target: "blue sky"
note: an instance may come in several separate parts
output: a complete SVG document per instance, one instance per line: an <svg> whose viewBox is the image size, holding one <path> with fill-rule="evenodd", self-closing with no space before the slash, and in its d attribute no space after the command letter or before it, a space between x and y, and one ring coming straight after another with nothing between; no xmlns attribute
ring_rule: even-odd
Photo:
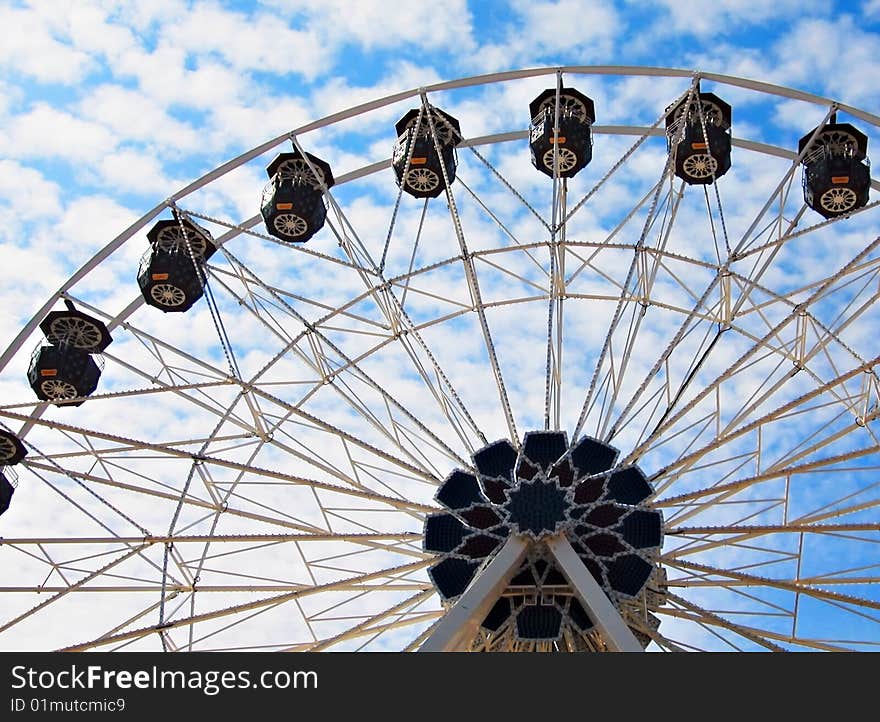
<svg viewBox="0 0 880 722"><path fill-rule="evenodd" d="M876 114L880 111L880 0L853 2L726 0L700 5L669 1L464 2L390 4L376 0L268 0L262 3L167 0L8 0L0 5L0 251L8 270L0 287L0 353L71 274L131 224L185 185L241 153L317 119L377 98L454 79L508 70L563 66L650 66L735 76L800 90ZM309 371L306 356L285 358L278 340L302 327L288 317L263 328L243 311L241 263L285 295L260 298L282 316L285 303L309 319L352 299L351 314L326 333L352 358L367 350L384 318L326 227L303 251L282 248L257 235L233 239L212 281L244 374L265 384L265 418L284 418L284 403L297 405L379 447L388 440L349 404L283 384ZM492 439L505 434L478 325L461 310L470 304L463 270L445 260L461 253L442 198L429 206L423 244L411 251L421 209L405 195L388 247L388 277L406 272L413 258L428 269L412 287L408 309L417 324L449 312L450 321L423 329L427 351L392 345L363 359L362 368L435 431L445 423L409 362L408 351L428 368L434 359L448 372L460 400ZM718 183L725 227L713 196L687 195L654 291L657 310L639 331L642 341L613 410L619 414L677 328L680 307L690 308L713 277L717 252L705 234L727 231L748 250L772 238L772 229L744 238L751 220L790 166L790 159L735 149L733 171ZM708 384L790 312L791 300L810 299L818 283L878 235L877 214L865 213L791 242L757 276L753 259L734 267L741 282L757 279L739 327L714 350L697 378ZM861 274L811 302L816 324L803 334L809 347L830 327L839 337L831 349L811 357L809 371L760 398L791 366L774 366L797 345L788 325L765 342L775 353L760 355L717 392L732 408L755 393L753 419L842 374L858 358L871 359L878 312L869 307L850 325L838 321L869 297L877 253L872 251ZM225 375L222 350L204 302L184 318L140 308L129 319L144 335L119 333L100 388L110 393L143 388L153 374L167 382L218 381ZM547 263L526 254L479 266L486 300L522 297L523 305L492 311L491 325L521 433L541 423L543 390L518 381L544 374L546 306L534 310L526 301L546 282ZM730 480L765 471L750 457L761 444L777 465L851 452L877 442L869 429L809 450L809 439L830 439L852 416L828 421L857 395L854 384L832 388L792 426L786 416L766 425L766 438L738 437L707 458L719 471L684 471L669 493L705 488L708 478ZM530 167L523 143L485 146L482 159L462 150L456 195L472 251L508 243L481 210L480 198L510 217L509 232L527 243L542 239L543 229L481 165L485 158L523 199L544 211L550 206L548 183ZM77 416L50 408L44 417L167 444L166 430L181 426L180 438L199 439L213 430L215 405L237 409L217 433L247 426L248 413L228 389L212 389L194 406L164 393L164 407L119 398L112 409L86 403ZM824 117L825 106L719 83L711 87L734 105L734 136L788 151ZM597 100L597 125L647 127L688 87L689 78L585 74L565 78ZM536 79L437 93L436 104L454 109L465 138L527 129L527 101L554 81L552 73ZM394 122L414 98L303 135L308 150L330 161L337 177L389 159ZM665 161L665 139L652 137L625 165L620 182L571 220L571 236L588 241L606 238L637 195L650 191ZM397 195L390 169L336 187L333 194L372 257L381 256ZM256 214L266 161L284 146L269 151L181 201L183 208L236 225ZM72 290L112 319L138 297L134 274L147 242L139 231ZM579 340L565 367L578 382L577 399L563 410L564 426L574 426L614 308L598 304L566 318ZM284 419L274 445L259 449L254 466L310 464L308 477L339 481L313 456L323 437L314 429L303 430ZM708 403L690 391L682 398L695 404L669 423L670 442L643 461L649 474L709 440L710 430L694 430ZM588 264L570 291L614 298L632 253L608 248ZM595 161L571 187L579 199L638 137L609 131L596 137ZM775 552L733 547L707 559L766 565L767 573L791 574L791 537L776 541ZM0 389L10 405L36 406L22 376L35 334L0 374ZM780 478L734 497L766 524L780 517ZM124 496L112 497L153 531L167 526L169 509ZM350 380L352 396L403 425L403 418L363 378ZM690 335L665 373L683 379L711 324ZM833 496L811 487L790 500L792 514L811 518ZM142 473L179 491L181 482L168 459L144 470L132 456L125 474ZM639 422L658 419L638 404L616 442L628 454L640 439ZM799 215L800 173L779 217L802 228L820 221L815 214ZM846 489L876 501L867 461L860 456ZM644 230L645 207L639 205L614 241L631 245ZM247 513L282 508L276 489L240 502ZM394 491L430 504L430 490L404 479L389 483ZM437 434L466 460L467 446L448 427ZM320 504L296 515L297 523L319 524L325 508ZM817 575L834 563L819 547L809 561ZM46 532L18 518L13 529L23 537ZM61 453L64 444L37 429L32 437ZM220 447L214 453L242 461L248 448ZM595 433L613 420L610 411L589 417ZM424 450L442 478L449 459ZM397 453L419 456L418 444L397 440ZM732 411L717 414L718 427L742 423ZM734 504L713 521L747 518ZM186 523L203 533L210 525L194 511ZM62 504L36 493L19 505ZM872 144L880 143L877 128L861 123ZM92 471L91 459L75 459L71 465ZM873 505L847 518L873 518ZM541 338L533 353L520 339ZM204 221L218 237L224 224ZM150 347L149 334L170 346ZM87 533L72 522L65 533ZM340 367L346 360L324 349Z"/></svg>

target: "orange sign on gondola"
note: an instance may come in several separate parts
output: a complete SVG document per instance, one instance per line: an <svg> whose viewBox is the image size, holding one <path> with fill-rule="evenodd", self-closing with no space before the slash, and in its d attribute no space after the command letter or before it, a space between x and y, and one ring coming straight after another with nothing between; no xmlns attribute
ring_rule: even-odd
<svg viewBox="0 0 880 722"><path fill-rule="evenodd" d="M57 369L40 369L40 377L52 377L57 376Z"/></svg>
<svg viewBox="0 0 880 722"><path fill-rule="evenodd" d="M161 281L168 280L170 274L166 273L153 273L150 278L154 281Z"/></svg>

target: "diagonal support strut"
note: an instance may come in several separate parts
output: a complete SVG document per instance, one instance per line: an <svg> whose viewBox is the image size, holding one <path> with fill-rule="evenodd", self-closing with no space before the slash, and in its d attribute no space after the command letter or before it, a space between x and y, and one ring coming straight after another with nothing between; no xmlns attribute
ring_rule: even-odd
<svg viewBox="0 0 880 722"><path fill-rule="evenodd" d="M530 543L524 538L514 535L509 538L499 552L446 613L418 651L463 651L474 637L480 624L509 583L525 557ZM545 542L611 651L641 652L643 649L610 600L580 560L564 534L556 534Z"/></svg>

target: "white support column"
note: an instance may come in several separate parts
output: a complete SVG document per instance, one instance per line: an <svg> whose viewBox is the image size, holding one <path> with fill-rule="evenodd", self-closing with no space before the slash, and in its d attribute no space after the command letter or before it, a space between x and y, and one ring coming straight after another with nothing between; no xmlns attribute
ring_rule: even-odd
<svg viewBox="0 0 880 722"><path fill-rule="evenodd" d="M564 534L559 534L547 540L547 545L559 564L608 646L612 651L633 652L641 652L643 649L612 603L580 559Z"/></svg>
<svg viewBox="0 0 880 722"><path fill-rule="evenodd" d="M509 583L525 556L528 545L527 541L519 536L511 535L492 561L480 572L461 596L442 618L431 634L419 648L419 652L446 651L462 651L467 643L474 638L480 624Z"/></svg>

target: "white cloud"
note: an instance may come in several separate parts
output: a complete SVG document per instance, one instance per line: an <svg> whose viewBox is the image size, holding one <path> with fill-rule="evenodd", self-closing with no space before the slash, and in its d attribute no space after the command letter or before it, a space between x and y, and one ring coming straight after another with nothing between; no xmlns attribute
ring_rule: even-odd
<svg viewBox="0 0 880 722"><path fill-rule="evenodd" d="M47 209L57 209L60 205L60 186L34 169L23 165L14 160L0 160L0 203L9 208L3 210L4 219L0 224L4 229L8 229L14 220L18 225L23 221L30 221L45 217Z"/></svg>
<svg viewBox="0 0 880 722"><path fill-rule="evenodd" d="M512 4L520 15L519 19L526 32L522 33L523 49L532 52L549 52L560 53L578 48L579 53L586 52L588 61L602 54L609 54L620 36L624 26L623 21L613 4L605 2L593 2L585 3L578 0L559 0L547 2L530 2L519 0Z"/></svg>
<svg viewBox="0 0 880 722"><path fill-rule="evenodd" d="M317 111L312 118L325 116L394 94L406 90L422 87L448 79L444 77L431 65L422 65L407 61L400 61L392 63L380 80L369 86L354 86L344 75L335 75L320 84L313 92L309 105ZM378 123L388 122L393 134L393 124L410 107L418 106L420 101L417 97L404 102L406 109L400 103L340 124L344 132L369 132L376 129Z"/></svg>
<svg viewBox="0 0 880 722"><path fill-rule="evenodd" d="M793 85L818 86L817 90L833 96L838 100L856 105L875 102L880 97L873 79L880 70L880 37L862 28L853 16L845 15L830 20L818 19L806 19L795 24L788 33L780 37L774 48L778 61L777 73ZM822 52L804 52L808 48L822 48Z"/></svg>
<svg viewBox="0 0 880 722"><path fill-rule="evenodd" d="M188 68L186 50L161 42L151 53L139 47L129 49L120 58L113 71L119 76L137 78L140 89L162 106L177 105L202 109L207 109L217 104L227 102L239 92L245 80L241 75L209 60L198 63L194 69Z"/></svg>
<svg viewBox="0 0 880 722"><path fill-rule="evenodd" d="M203 134L200 143L212 148L222 148L249 149L289 131L314 119L314 115L309 112L314 109L299 97L290 95L273 96L270 92L255 97L250 101L243 100L223 104L212 109L207 127L203 129Z"/></svg>
<svg viewBox="0 0 880 722"><path fill-rule="evenodd" d="M762 0L715 0L710 9L671 0L654 0L653 5L661 7L665 10L664 17L657 22L653 30L663 35L679 35L718 36L724 30L738 29L763 24L767 21L788 17L795 18L814 13L826 12L827 4L814 0L779 0L775 2L766 2ZM632 3L642 7L644 3Z"/></svg>
<svg viewBox="0 0 880 722"><path fill-rule="evenodd" d="M57 158L71 162L95 160L114 150L119 139L103 125L82 119L44 103L39 103L27 112L13 117L7 126L5 137L0 138L0 152L10 157L25 158Z"/></svg>
<svg viewBox="0 0 880 722"><path fill-rule="evenodd" d="M352 43L369 50L381 48L393 49L408 45L428 49L445 49L451 46L458 51L470 49L473 45L472 16L465 0L451 0L441 3L396 3L392 9L383 0L366 0L356 3L350 3L343 0L272 0L271 4L294 14L294 22L307 25L319 34L323 42L333 48Z"/></svg>
<svg viewBox="0 0 880 722"><path fill-rule="evenodd" d="M226 10L214 3L198 3L180 20L163 31L163 43L195 55L211 54L220 57L231 67L241 70L257 70L282 74L300 73L308 77L314 77L326 70L328 58L326 45L311 31L303 31L290 27L283 17L260 12L250 15Z"/></svg>
<svg viewBox="0 0 880 722"><path fill-rule="evenodd" d="M158 199L167 197L175 190L183 185L185 181L169 179L155 155L128 149L122 149L102 158L98 165L101 184L142 196L152 196Z"/></svg>
<svg viewBox="0 0 880 722"><path fill-rule="evenodd" d="M0 7L0 66L4 66L13 71L45 83L71 83L80 79L92 63L88 54L62 41L35 11L29 8Z"/></svg>
<svg viewBox="0 0 880 722"><path fill-rule="evenodd" d="M609 58L618 58L626 22L613 4L604 1L585 3L578 0L559 0L544 2L529 2L518 0L492 18L499 24L493 31L493 37L503 35L503 41L484 42L462 56L460 63L476 72L492 72L534 65L536 58L558 65L610 64Z"/></svg>
<svg viewBox="0 0 880 722"><path fill-rule="evenodd" d="M127 89L114 84L106 84L97 87L79 101L79 110L82 117L108 127L117 137L149 144L163 149L163 154L168 154L168 150L194 152L199 150L200 135L192 125L172 118L156 101L140 92Z"/></svg>
<svg viewBox="0 0 880 722"><path fill-rule="evenodd" d="M53 225L51 231L44 232L38 237L41 243L56 249L60 246L65 249L65 258L68 263L78 266L90 258L93 252L96 238L107 242L135 220L136 216L128 209L122 206L110 197L95 194L70 200L66 205L63 213Z"/></svg>
<svg viewBox="0 0 880 722"><path fill-rule="evenodd" d="M66 32L75 48L91 55L100 55L111 63L117 59L129 48L142 40L127 27L108 16L106 10L94 5L82 3L72 3L65 14Z"/></svg>
<svg viewBox="0 0 880 722"><path fill-rule="evenodd" d="M99 0L101 6L115 22L127 25L140 33L143 33L163 22L174 22L187 13L188 0L150 0L150 2L141 2L137 0Z"/></svg>

